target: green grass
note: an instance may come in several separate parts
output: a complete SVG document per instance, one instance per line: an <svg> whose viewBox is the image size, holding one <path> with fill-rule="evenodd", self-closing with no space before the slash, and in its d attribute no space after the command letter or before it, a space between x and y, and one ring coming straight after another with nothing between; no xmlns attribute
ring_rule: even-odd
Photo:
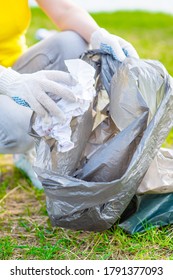
<svg viewBox="0 0 173 280"><path fill-rule="evenodd" d="M115 225L110 230L100 233L67 230L60 228L52 228L46 211L44 191L35 190L28 179L12 166L8 156L1 156L0 157L1 166L0 169L1 174L0 183L0 259L47 259L69 260L88 259L92 260L115 259L145 259L143 260L152 259L173 259L173 226L168 226L161 228L150 229L144 233L137 233L132 236L126 233ZM136 12L119 12L106 14L106 13L93 14L93 16L101 26L131 42L137 50L141 58L148 58L160 60L165 66L171 75L173 75L173 16L158 13L156 14L134 11ZM27 41L29 46L36 42L35 33L38 28L43 28L54 29L55 27L39 9L32 9L33 16L31 25L27 35ZM173 132L170 133L163 146L173 146Z"/></svg>

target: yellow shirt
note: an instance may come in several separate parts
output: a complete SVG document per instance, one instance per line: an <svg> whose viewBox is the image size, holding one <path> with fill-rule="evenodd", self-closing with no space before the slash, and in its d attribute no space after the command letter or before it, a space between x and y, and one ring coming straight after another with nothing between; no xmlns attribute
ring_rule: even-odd
<svg viewBox="0 0 173 280"><path fill-rule="evenodd" d="M0 0L0 65L7 67L12 65L27 48L25 40L25 33L30 22L30 10L28 4L28 0Z"/></svg>

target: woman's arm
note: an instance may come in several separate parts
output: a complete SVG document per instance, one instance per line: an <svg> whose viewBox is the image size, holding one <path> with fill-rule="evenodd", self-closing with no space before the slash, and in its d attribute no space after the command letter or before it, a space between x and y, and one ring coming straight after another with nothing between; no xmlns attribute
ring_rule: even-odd
<svg viewBox="0 0 173 280"><path fill-rule="evenodd" d="M98 29L99 29L99 27L92 17L83 9L69 0L36 0L39 5L44 11L52 20L56 25L59 28L63 31L64 30L71 30L75 31L81 35L87 42L90 42L90 38L92 33Z"/></svg>
<svg viewBox="0 0 173 280"><path fill-rule="evenodd" d="M36 0L39 5L45 12L54 23L62 30L72 30L78 33L89 43L90 43L93 49L97 49L100 48L107 52L108 50L110 54L112 54L115 59L122 61L128 56L134 57L138 58L139 57L135 49L130 43L119 37L111 34L104 29L100 28L94 20L85 10L81 8L77 5L72 2L72 0Z"/></svg>

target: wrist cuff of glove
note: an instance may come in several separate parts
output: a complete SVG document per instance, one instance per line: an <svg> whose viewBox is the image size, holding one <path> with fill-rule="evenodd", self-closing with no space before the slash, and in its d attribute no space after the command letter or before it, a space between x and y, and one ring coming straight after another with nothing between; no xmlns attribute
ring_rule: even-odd
<svg viewBox="0 0 173 280"><path fill-rule="evenodd" d="M100 43L101 43L103 39L108 33L104 28L100 28L98 29L91 34L90 42L92 47L94 48L98 48L100 47Z"/></svg>
<svg viewBox="0 0 173 280"><path fill-rule="evenodd" d="M15 81L20 75L20 74L10 68L8 68L6 69L0 73L0 94L7 94L8 96L7 90L9 85Z"/></svg>

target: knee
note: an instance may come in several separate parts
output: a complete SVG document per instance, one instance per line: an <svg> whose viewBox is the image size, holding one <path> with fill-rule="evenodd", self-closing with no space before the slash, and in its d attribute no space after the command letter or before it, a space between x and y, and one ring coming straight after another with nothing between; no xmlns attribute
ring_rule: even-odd
<svg viewBox="0 0 173 280"><path fill-rule="evenodd" d="M58 32L52 36L52 46L51 50L52 56L52 65L48 65L49 69L55 69L65 71L67 70L65 64L64 65L64 60L71 59L75 59L80 57L80 55L88 49L88 44L80 35L73 31L65 31L58 33Z"/></svg>
<svg viewBox="0 0 173 280"><path fill-rule="evenodd" d="M79 58L81 54L87 50L88 46L87 42L78 34L72 31L64 31L62 32L55 32L55 34L48 37L37 44L33 46L20 58L18 60L13 66L14 69L21 73L32 73L41 70L55 70L68 71L63 60Z"/></svg>
<svg viewBox="0 0 173 280"><path fill-rule="evenodd" d="M57 45L59 50L66 59L66 57L71 58L78 58L83 52L87 50L88 46L88 43L77 33L73 31L65 31L60 33L59 33L55 39L56 44L54 45Z"/></svg>

